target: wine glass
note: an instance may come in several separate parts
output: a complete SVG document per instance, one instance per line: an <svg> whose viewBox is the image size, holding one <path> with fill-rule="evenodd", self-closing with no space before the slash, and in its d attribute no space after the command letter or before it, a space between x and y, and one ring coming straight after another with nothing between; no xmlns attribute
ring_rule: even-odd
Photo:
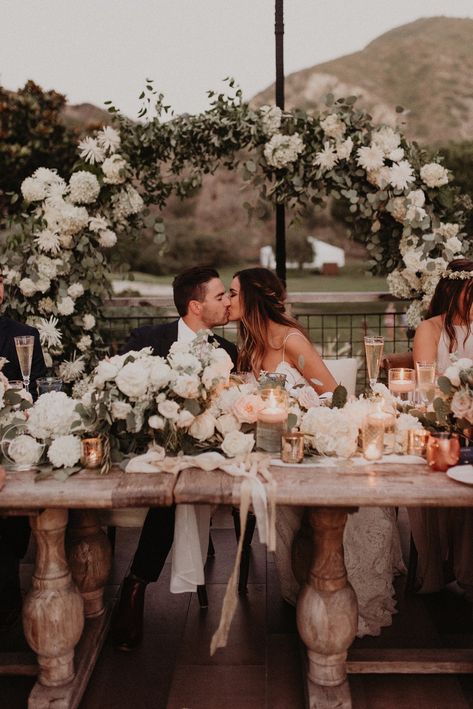
<svg viewBox="0 0 473 709"><path fill-rule="evenodd" d="M34 342L34 336L18 336L14 338L17 355L23 380L24 388L29 392L29 388Z"/></svg>
<svg viewBox="0 0 473 709"><path fill-rule="evenodd" d="M364 339L365 352L367 369L370 386L373 390L378 378L381 360L383 354L384 344L384 336L365 336Z"/></svg>

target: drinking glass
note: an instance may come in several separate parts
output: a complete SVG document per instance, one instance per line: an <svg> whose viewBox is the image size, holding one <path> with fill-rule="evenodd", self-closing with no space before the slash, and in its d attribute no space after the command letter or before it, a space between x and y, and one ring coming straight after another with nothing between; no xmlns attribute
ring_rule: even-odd
<svg viewBox="0 0 473 709"><path fill-rule="evenodd" d="M37 389L38 396L53 391L61 391L63 382L62 378L54 377L46 377L42 378L38 378L36 381Z"/></svg>
<svg viewBox="0 0 473 709"><path fill-rule="evenodd" d="M14 338L17 355L23 380L24 388L29 392L29 388L34 342L34 336L16 336Z"/></svg>
<svg viewBox="0 0 473 709"><path fill-rule="evenodd" d="M390 368L388 374L388 387L391 393L403 401L412 402L416 386L415 374L415 370L410 368Z"/></svg>
<svg viewBox="0 0 473 709"><path fill-rule="evenodd" d="M367 369L370 386L373 389L377 381L379 374L379 370L384 348L384 336L365 336L364 339L365 352Z"/></svg>
<svg viewBox="0 0 473 709"><path fill-rule="evenodd" d="M436 363L432 362L416 361L417 387L417 391L421 404L431 404L435 395L436 373Z"/></svg>

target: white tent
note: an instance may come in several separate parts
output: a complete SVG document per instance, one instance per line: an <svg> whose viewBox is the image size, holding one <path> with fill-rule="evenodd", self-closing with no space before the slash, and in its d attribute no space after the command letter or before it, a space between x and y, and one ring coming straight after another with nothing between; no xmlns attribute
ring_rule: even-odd
<svg viewBox="0 0 473 709"><path fill-rule="evenodd" d="M342 268L345 264L345 254L344 249L324 242L312 236L308 236L307 241L311 244L313 252L313 258L311 262L302 264L304 269L313 270L322 270L325 263L333 263ZM273 270L276 268L276 262L272 246L268 245L260 248L260 265ZM286 267L289 269L298 267L297 262L286 262Z"/></svg>

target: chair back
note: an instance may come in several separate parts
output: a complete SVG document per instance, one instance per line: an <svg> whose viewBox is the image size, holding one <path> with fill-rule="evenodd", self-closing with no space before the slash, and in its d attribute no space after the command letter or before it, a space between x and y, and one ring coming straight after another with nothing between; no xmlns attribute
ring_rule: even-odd
<svg viewBox="0 0 473 709"><path fill-rule="evenodd" d="M340 384L346 388L348 395L355 395L356 387L356 382L358 366L358 362L356 358L352 357L350 358L328 359L323 359L324 363L338 384Z"/></svg>
<svg viewBox="0 0 473 709"><path fill-rule="evenodd" d="M386 354L383 359L382 363L382 367L387 371L392 368L415 368L413 356L413 351L409 352L399 353Z"/></svg>

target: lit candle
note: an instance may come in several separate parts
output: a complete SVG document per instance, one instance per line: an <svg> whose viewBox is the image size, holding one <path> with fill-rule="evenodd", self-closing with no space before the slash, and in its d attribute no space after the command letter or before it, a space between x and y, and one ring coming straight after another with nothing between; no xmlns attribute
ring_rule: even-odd
<svg viewBox="0 0 473 709"><path fill-rule="evenodd" d="M287 411L287 395L285 389L275 388L269 388L261 390L260 394L265 404L263 408L258 412L257 425L257 437L256 439L257 447L268 452L280 452L281 448L281 435L286 432L288 414Z"/></svg>
<svg viewBox="0 0 473 709"><path fill-rule="evenodd" d="M388 379L388 386L391 393L405 400L409 400L415 390L415 371L410 368L393 368L389 370Z"/></svg>
<svg viewBox="0 0 473 709"><path fill-rule="evenodd" d="M380 459L383 455L384 437L384 422L383 418L379 416L380 411L377 417L376 413L368 415L363 424L362 431L362 445L363 455L366 459L371 461Z"/></svg>

